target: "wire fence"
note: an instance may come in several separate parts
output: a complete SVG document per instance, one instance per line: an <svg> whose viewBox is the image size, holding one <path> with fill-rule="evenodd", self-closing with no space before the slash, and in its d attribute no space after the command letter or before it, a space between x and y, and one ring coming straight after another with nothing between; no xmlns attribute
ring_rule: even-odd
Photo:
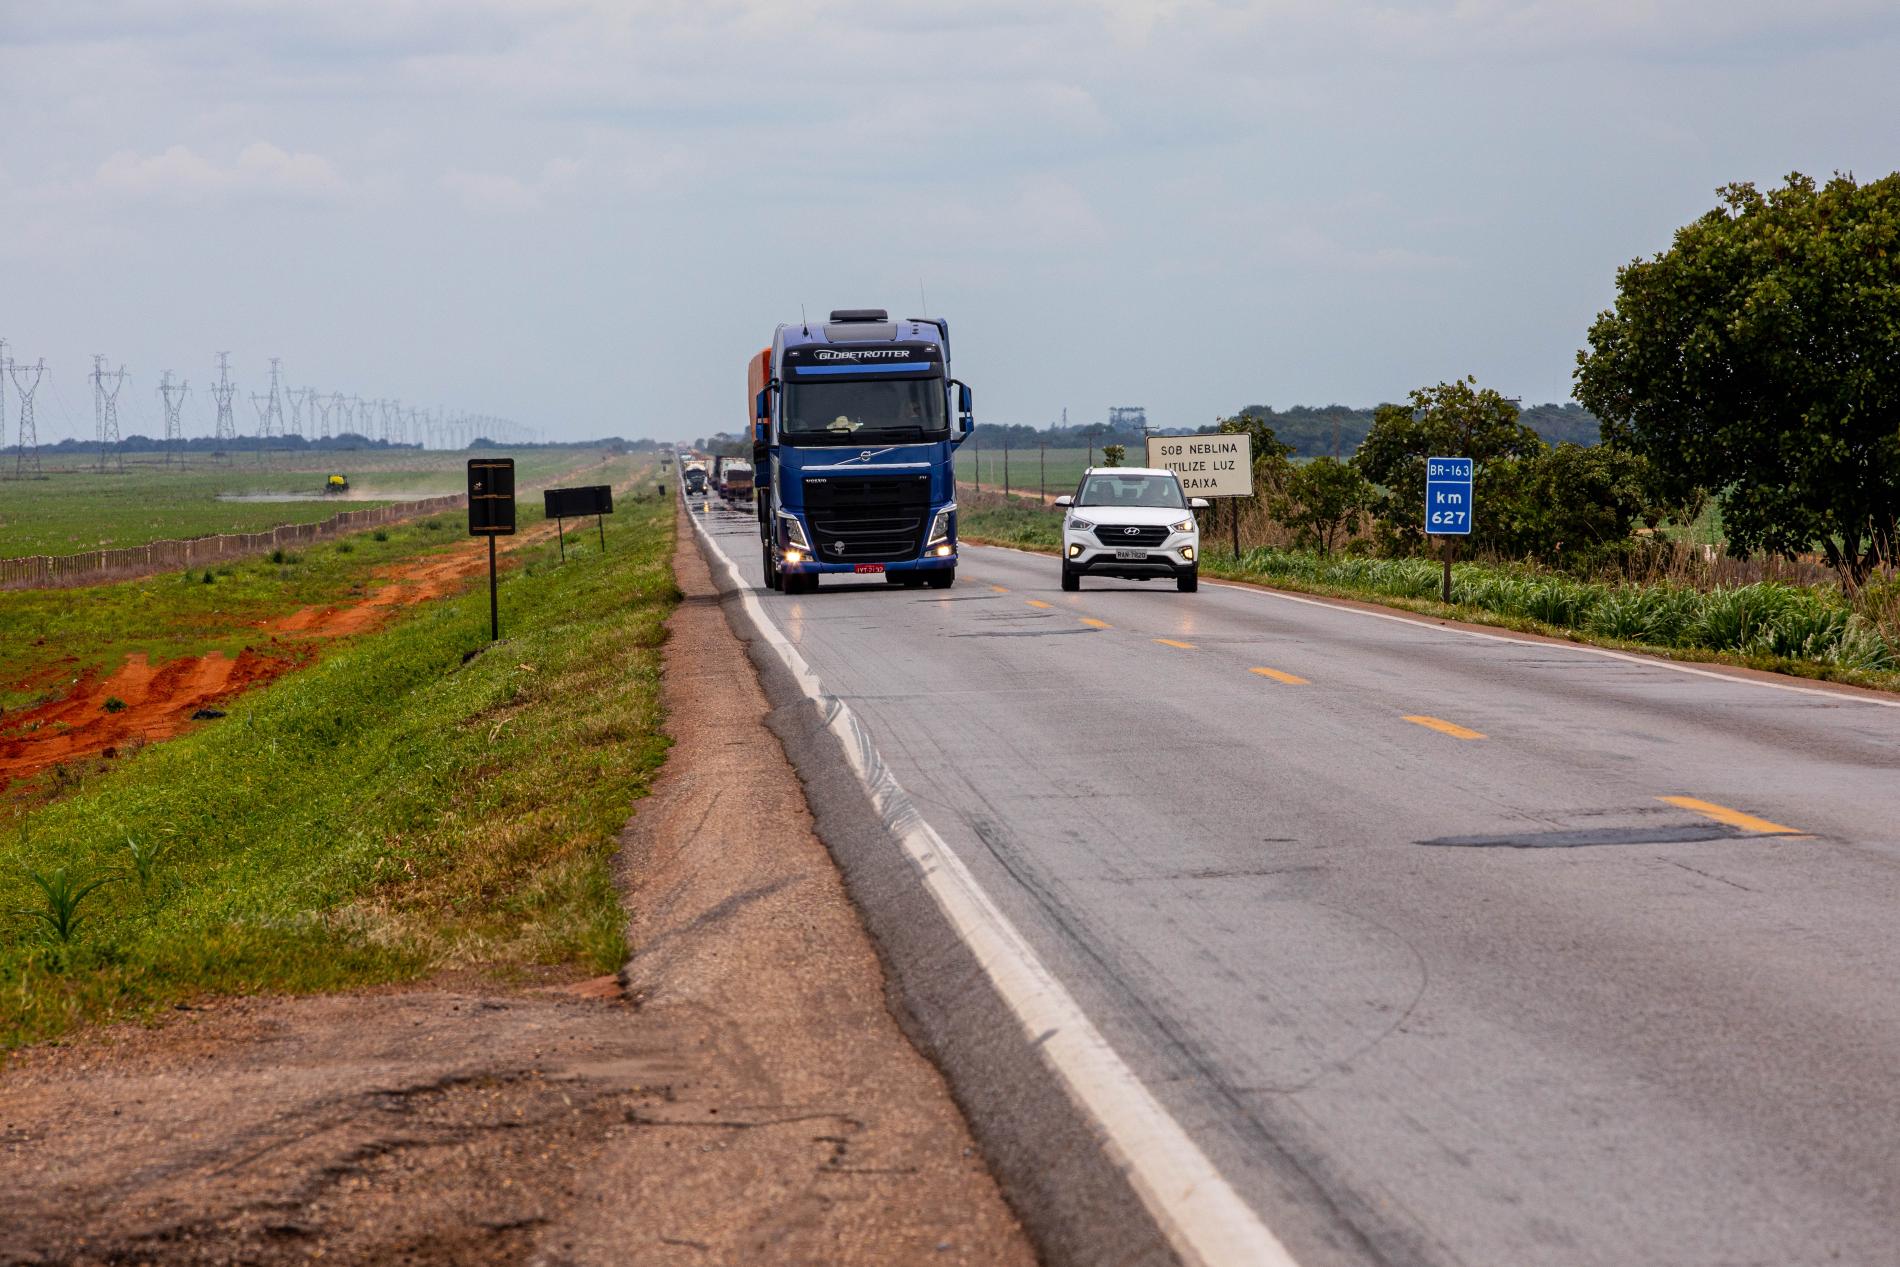
<svg viewBox="0 0 1900 1267"><path fill-rule="evenodd" d="M145 545L56 556L32 556L0 560L0 589L59 588L151 575L268 553L272 550L319 541L373 527L466 506L466 494L454 494L339 513L321 522L284 525L258 533L216 535L180 540L155 541Z"/></svg>

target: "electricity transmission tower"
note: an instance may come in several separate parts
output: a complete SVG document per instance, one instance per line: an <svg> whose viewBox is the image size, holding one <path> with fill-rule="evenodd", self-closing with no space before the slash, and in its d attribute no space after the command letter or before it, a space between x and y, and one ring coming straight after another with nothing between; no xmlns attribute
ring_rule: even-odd
<svg viewBox="0 0 1900 1267"><path fill-rule="evenodd" d="M0 338L0 454L3 454L5 445L6 393L6 381L8 377L9 360L6 354L6 341Z"/></svg>
<svg viewBox="0 0 1900 1267"><path fill-rule="evenodd" d="M118 397L127 375L123 365L115 372L104 371L105 355L95 354L91 380L93 384L97 435L100 446L100 454L97 470L105 472L108 452L114 457L118 471L124 471L123 453L119 451L120 431L117 408Z"/></svg>
<svg viewBox="0 0 1900 1267"><path fill-rule="evenodd" d="M322 438L326 440L332 438L332 423L334 419L336 435L340 435L346 429L348 414L345 409L345 399L340 392L333 391L327 407L322 412Z"/></svg>
<svg viewBox="0 0 1900 1267"><path fill-rule="evenodd" d="M165 370L157 390L162 400L165 418L166 465L171 465L176 451L183 442L180 412L188 392L188 382L172 383L172 371ZM178 460L183 464L182 454Z"/></svg>
<svg viewBox="0 0 1900 1267"><path fill-rule="evenodd" d="M235 439L235 421L233 416L232 401L237 387L230 382L228 375L228 352L220 352L218 356L219 364L219 381L210 388L216 405L216 420L214 430L214 448L222 452L226 443Z"/></svg>
<svg viewBox="0 0 1900 1267"><path fill-rule="evenodd" d="M281 435L284 430L284 416L282 404L282 389L280 385L280 358L273 357L270 361L270 375L269 390L266 395L252 394L251 399L258 416L260 440L267 441L274 436Z"/></svg>
<svg viewBox="0 0 1900 1267"><path fill-rule="evenodd" d="M23 368L18 362L8 359L7 371L19 396L20 402L17 424L18 439L15 478L23 478L28 474L29 453L33 476L38 477L42 475L37 446L37 432L35 416L34 397L44 373L44 361L42 357L35 365L23 373Z"/></svg>
<svg viewBox="0 0 1900 1267"><path fill-rule="evenodd" d="M288 423L285 434L302 436L304 428L305 408L310 395L310 388L294 389L286 385L284 390L289 406Z"/></svg>

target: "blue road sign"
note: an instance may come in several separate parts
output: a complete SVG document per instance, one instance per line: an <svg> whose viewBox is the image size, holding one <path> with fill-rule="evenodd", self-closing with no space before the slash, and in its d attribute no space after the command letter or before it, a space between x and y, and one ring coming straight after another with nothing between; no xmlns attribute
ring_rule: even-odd
<svg viewBox="0 0 1900 1267"><path fill-rule="evenodd" d="M1429 535L1468 535L1472 530L1473 494L1473 461L1463 457L1429 457L1428 461L1426 491L1426 530Z"/></svg>

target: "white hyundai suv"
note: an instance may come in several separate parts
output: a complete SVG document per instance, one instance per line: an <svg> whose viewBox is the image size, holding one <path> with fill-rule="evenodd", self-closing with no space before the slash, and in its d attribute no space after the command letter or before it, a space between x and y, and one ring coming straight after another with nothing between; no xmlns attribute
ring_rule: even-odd
<svg viewBox="0 0 1900 1267"><path fill-rule="evenodd" d="M1162 468L1090 468L1085 471L1074 494L1057 498L1055 504L1066 509L1062 537L1062 590L1078 591L1083 574L1142 580L1172 577L1182 593L1198 589L1199 528L1194 511L1208 508L1206 499L1186 497L1175 473Z"/></svg>

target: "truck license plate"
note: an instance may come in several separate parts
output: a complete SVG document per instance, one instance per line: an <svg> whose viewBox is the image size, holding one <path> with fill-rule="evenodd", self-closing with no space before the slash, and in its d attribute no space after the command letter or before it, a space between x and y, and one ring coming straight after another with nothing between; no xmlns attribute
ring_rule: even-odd
<svg viewBox="0 0 1900 1267"><path fill-rule="evenodd" d="M1138 550L1124 550L1118 549L1115 553L1116 560L1127 561L1145 561L1148 556L1146 551Z"/></svg>
<svg viewBox="0 0 1900 1267"><path fill-rule="evenodd" d="M882 574L885 570L884 564L858 564L854 569L857 574Z"/></svg>

